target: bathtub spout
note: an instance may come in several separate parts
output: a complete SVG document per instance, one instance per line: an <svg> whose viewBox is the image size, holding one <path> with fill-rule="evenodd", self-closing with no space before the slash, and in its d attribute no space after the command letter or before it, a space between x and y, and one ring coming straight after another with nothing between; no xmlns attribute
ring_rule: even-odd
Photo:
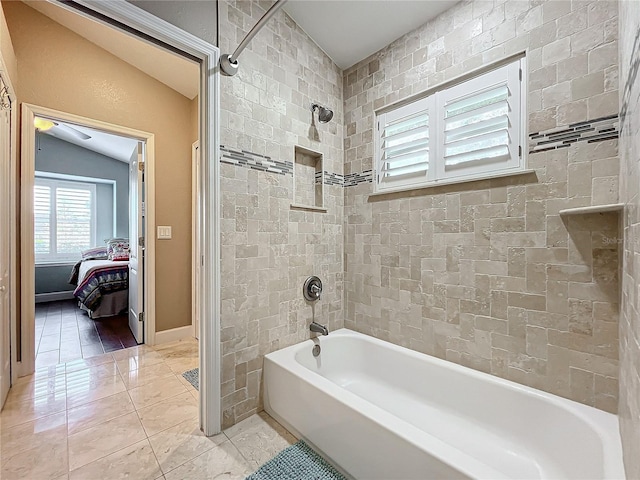
<svg viewBox="0 0 640 480"><path fill-rule="evenodd" d="M329 333L328 328L325 326L318 323L314 321L310 325L310 331L312 332L319 333L323 335L328 335Z"/></svg>

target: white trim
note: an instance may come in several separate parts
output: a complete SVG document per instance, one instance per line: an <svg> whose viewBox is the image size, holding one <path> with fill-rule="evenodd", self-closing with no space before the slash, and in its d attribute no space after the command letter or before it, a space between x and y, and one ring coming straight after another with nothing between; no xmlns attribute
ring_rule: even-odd
<svg viewBox="0 0 640 480"><path fill-rule="evenodd" d="M21 189L22 193L21 216L21 249L22 255L21 260L22 296L21 300L22 316L22 367L18 376L24 376L33 373L35 366L35 268L34 241L33 190L35 182L35 129L32 122L36 116L82 125L118 135L136 139L146 144L146 174L148 183L145 191L147 214L144 236L148 238L154 238L155 226L155 187L154 134L51 109L44 107L22 103L22 156ZM144 309L146 318L145 325L145 337L150 345L153 345L155 334L155 243L150 241L147 247L144 277L146 292Z"/></svg>
<svg viewBox="0 0 640 480"><path fill-rule="evenodd" d="M35 294L35 303L40 303L56 301L74 299L73 291L61 291L57 292L54 292Z"/></svg>
<svg viewBox="0 0 640 480"><path fill-rule="evenodd" d="M162 331L156 333L156 345L164 344L174 342L185 339L194 337L194 329L193 325L184 326Z"/></svg>
<svg viewBox="0 0 640 480"><path fill-rule="evenodd" d="M221 432L221 383L220 308L220 193L219 170L219 85L220 73L218 64L219 49L199 38L123 0L102 1L98 0L76 0L75 3L126 25L132 28L175 47L201 60L199 107L200 115L199 138L202 167L201 230L201 241L203 258L202 317L200 328L200 425L206 435L210 436ZM55 2L64 8L73 9L69 4Z"/></svg>
<svg viewBox="0 0 640 480"><path fill-rule="evenodd" d="M197 141L192 144L192 163L191 167L192 171L192 324L194 328L194 337L199 337L200 313L199 303L201 294L200 290L201 278L201 267L200 222L200 213L199 209L201 194L201 167L199 153L199 142Z"/></svg>

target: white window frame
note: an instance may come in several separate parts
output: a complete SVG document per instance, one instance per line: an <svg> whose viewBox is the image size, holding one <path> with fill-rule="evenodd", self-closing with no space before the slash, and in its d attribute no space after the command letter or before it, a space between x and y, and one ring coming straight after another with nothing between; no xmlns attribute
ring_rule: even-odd
<svg viewBox="0 0 640 480"><path fill-rule="evenodd" d="M376 113L374 129L374 193L384 193L479 180L517 174L526 172L526 152L524 147L526 138L526 91L525 78L526 58L522 56L518 58L501 62L496 66L485 68L458 81L455 80L434 88L412 101L385 107ZM478 91L505 82L510 86L510 93L517 98L509 102L510 110L509 115L510 159L500 164L475 165L452 172L445 171L444 148L445 108L448 100L464 95L465 90ZM384 126L394 119L417 114L422 111L429 112L429 167L426 174L419 178L410 175L393 180L384 179L383 162L382 136L384 132Z"/></svg>
<svg viewBox="0 0 640 480"><path fill-rule="evenodd" d="M44 176L40 176L36 174L34 185L37 186L41 185L49 187L53 191L57 188L81 188L89 190L91 195L90 246L95 246L97 225L96 184L69 180L61 180ZM75 262L81 258L81 251L73 254L57 254L57 223L54 196L52 193L50 207L50 254L35 254L35 261L36 265L68 263Z"/></svg>

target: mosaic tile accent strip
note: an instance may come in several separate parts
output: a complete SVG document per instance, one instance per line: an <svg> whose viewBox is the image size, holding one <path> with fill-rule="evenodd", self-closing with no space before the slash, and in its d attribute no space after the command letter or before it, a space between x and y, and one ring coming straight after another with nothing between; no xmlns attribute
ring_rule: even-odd
<svg viewBox="0 0 640 480"><path fill-rule="evenodd" d="M242 150L236 150L221 146L221 162L242 167L284 175L293 175L293 163L285 161L284 162L275 160L267 156L262 155Z"/></svg>
<svg viewBox="0 0 640 480"><path fill-rule="evenodd" d="M612 116L603 117L558 127L547 131L530 134L529 147L529 153L536 153L554 149L565 148L573 143L583 141L590 143L619 138L619 115L610 115Z"/></svg>
<svg viewBox="0 0 640 480"><path fill-rule="evenodd" d="M366 170L360 173L356 173L348 174L344 176L344 187L356 186L362 183L373 183L373 170Z"/></svg>
<svg viewBox="0 0 640 480"><path fill-rule="evenodd" d="M331 185L344 186L344 179L343 175L326 171L324 173L324 185ZM316 184L320 184L322 177L321 172L316 172L316 176L315 178Z"/></svg>

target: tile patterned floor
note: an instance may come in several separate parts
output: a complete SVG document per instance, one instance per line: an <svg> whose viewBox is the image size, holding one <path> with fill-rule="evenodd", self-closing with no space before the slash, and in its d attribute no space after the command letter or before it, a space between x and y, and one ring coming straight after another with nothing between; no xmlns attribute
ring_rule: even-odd
<svg viewBox="0 0 640 480"><path fill-rule="evenodd" d="M122 315L95 320L90 319L87 314L78 308L74 300L61 301L36 304L35 334L36 338L36 368L50 366L83 358L87 358L138 345L129 329L127 316Z"/></svg>
<svg viewBox="0 0 640 480"><path fill-rule="evenodd" d="M140 346L53 366L39 368L34 375L20 379L12 389L0 417L0 477L4 480L24 479L35 480L94 480L123 478L169 480L211 478L242 479L280 451L297 440L265 413L255 415L212 438L204 437L198 427L198 392L180 374L198 365L198 342L194 339L156 347Z"/></svg>

